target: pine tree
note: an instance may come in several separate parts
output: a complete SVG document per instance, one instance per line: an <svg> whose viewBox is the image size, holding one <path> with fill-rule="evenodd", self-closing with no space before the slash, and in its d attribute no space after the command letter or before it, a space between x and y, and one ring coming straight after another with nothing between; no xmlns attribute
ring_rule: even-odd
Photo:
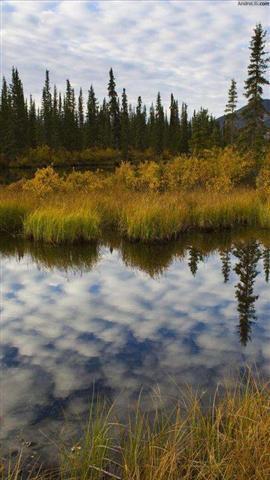
<svg viewBox="0 0 270 480"><path fill-rule="evenodd" d="M146 107L142 105L142 100L140 95L138 98L136 109L135 120L135 130L134 128L135 136L134 143L137 150L143 151L146 147Z"/></svg>
<svg viewBox="0 0 270 480"><path fill-rule="evenodd" d="M120 121L120 113L118 97L116 90L116 85L112 68L111 67L109 74L108 94L109 98L109 109L111 126L112 134L112 146L117 149L121 148L120 147L121 128Z"/></svg>
<svg viewBox="0 0 270 480"><path fill-rule="evenodd" d="M98 126L99 136L98 134L99 141L99 145L104 148L107 148L111 146L112 142L112 133L111 128L110 117L109 106L104 97L103 102L98 114Z"/></svg>
<svg viewBox="0 0 270 480"><path fill-rule="evenodd" d="M92 84L88 93L87 108L86 131L86 143L87 147L94 147L98 145L98 108L97 101L94 90Z"/></svg>
<svg viewBox="0 0 270 480"><path fill-rule="evenodd" d="M84 116L83 97L82 88L80 88L79 96L78 101L78 146L80 150L83 149L84 145Z"/></svg>
<svg viewBox="0 0 270 480"><path fill-rule="evenodd" d="M45 83L42 94L42 111L44 130L44 143L49 146L52 146L52 98L50 86L49 72L50 71L46 70L45 79Z"/></svg>
<svg viewBox="0 0 270 480"><path fill-rule="evenodd" d="M2 88L1 92L0 115L0 142L1 154L7 157L11 156L15 148L15 139L13 136L12 118L11 101L11 96L5 78L3 78Z"/></svg>
<svg viewBox="0 0 270 480"><path fill-rule="evenodd" d="M225 144L229 143L233 144L235 137L236 122L237 94L237 86L236 81L232 78L230 87L228 93L228 101L225 110L224 134Z"/></svg>
<svg viewBox="0 0 270 480"><path fill-rule="evenodd" d="M76 110L74 89L72 88L69 79L66 82L66 92L64 100L63 111L63 146L68 150L76 150L78 147L78 128L76 114Z"/></svg>
<svg viewBox="0 0 270 480"><path fill-rule="evenodd" d="M31 148L36 148L37 146L38 141L37 134L37 119L35 103L33 100L31 94L30 96L30 101L28 119L29 125L28 136L29 140L29 144Z"/></svg>
<svg viewBox="0 0 270 480"><path fill-rule="evenodd" d="M55 149L59 148L61 144L60 141L60 120L59 116L58 99L58 94L56 86L54 86L52 102L52 125L51 142L51 146Z"/></svg>
<svg viewBox="0 0 270 480"><path fill-rule="evenodd" d="M174 98L173 94L171 94L170 111L169 133L168 144L169 150L175 154L179 151L180 143L180 125L179 116L178 103Z"/></svg>
<svg viewBox="0 0 270 480"><path fill-rule="evenodd" d="M156 124L155 111L153 103L152 103L150 107L149 113L148 126L147 124L148 136L148 146L152 148L153 149L155 149L156 139Z"/></svg>
<svg viewBox="0 0 270 480"><path fill-rule="evenodd" d="M180 153L188 154L189 150L189 136L190 138L189 130L190 130L189 126L187 110L187 105L184 103L182 103L181 113L180 128Z"/></svg>
<svg viewBox="0 0 270 480"><path fill-rule="evenodd" d="M126 92L125 88L123 89L122 98L121 119L121 149L124 160L128 158L129 140L129 121L128 104Z"/></svg>
<svg viewBox="0 0 270 480"><path fill-rule="evenodd" d="M247 107L244 109L243 114L246 124L241 135L241 139L245 146L260 151L263 145L265 133L264 118L265 110L262 97L264 85L269 85L269 81L265 76L268 66L270 60L265 50L266 36L266 31L263 31L261 24L257 24L254 30L254 34L251 39L250 46L251 53L250 56L250 62L248 68L248 77L245 83L245 95L248 100Z"/></svg>
<svg viewBox="0 0 270 480"><path fill-rule="evenodd" d="M164 129L165 125L164 120L164 111L161 100L160 92L158 92L156 103L155 116L155 150L158 155L161 155L164 149Z"/></svg>
<svg viewBox="0 0 270 480"><path fill-rule="evenodd" d="M12 124L13 136L14 148L13 153L22 153L24 149L28 146L28 140L26 132L28 131L28 121L27 108L26 103L24 97L23 86L18 73L18 69L12 68L12 82L10 86L11 98L11 112Z"/></svg>

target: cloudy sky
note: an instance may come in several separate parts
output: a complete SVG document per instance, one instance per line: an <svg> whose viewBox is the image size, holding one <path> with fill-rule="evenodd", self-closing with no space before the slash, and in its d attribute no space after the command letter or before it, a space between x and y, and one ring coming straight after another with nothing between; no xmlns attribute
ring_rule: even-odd
<svg viewBox="0 0 270 480"><path fill-rule="evenodd" d="M67 76L77 91L81 85L86 93L92 82L99 100L105 96L109 68L113 66L119 93L125 86L131 102L135 102L138 95L142 96L145 103L149 105L159 90L167 107L171 91L180 100L188 103L190 112L203 105L216 115L223 114L230 79L235 76L239 90L239 106L244 104L243 89L249 57L248 47L253 28L258 21L267 29L270 24L268 6L240 5L234 0L202 0L104 1L13 1L3 0L2 5L3 47L2 64L3 74L9 78L12 65L17 66L23 80L26 93L31 93L39 100L46 67L50 70L52 81L63 90ZM265 98L270 95L265 91Z"/></svg>

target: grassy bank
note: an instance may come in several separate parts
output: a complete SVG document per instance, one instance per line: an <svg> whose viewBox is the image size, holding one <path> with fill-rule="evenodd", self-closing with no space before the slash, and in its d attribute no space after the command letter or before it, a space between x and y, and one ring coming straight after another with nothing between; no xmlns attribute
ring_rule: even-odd
<svg viewBox="0 0 270 480"><path fill-rule="evenodd" d="M270 229L270 202L254 190L234 191L228 194L200 192L194 193L162 192L129 192L118 188L111 191L95 192L86 194L70 192L61 194L57 193L51 193L45 197L40 198L26 192L12 192L2 189L0 196L0 231L15 234L19 234L37 241L56 243L72 243L82 241L92 241L101 237L106 230L116 229L120 235L131 240L152 241L163 241L178 237L181 233L189 231L211 231L226 229L241 226L246 226Z"/></svg>
<svg viewBox="0 0 270 480"><path fill-rule="evenodd" d="M118 421L114 406L110 408L100 401L98 406L93 404L81 437L74 442L65 444L59 441L59 467L53 472L44 472L44 468L37 472L37 465L25 478L33 480L41 480L57 478L64 480L106 480L110 479L133 480L192 480L196 479L213 480L267 480L270 476L270 386L248 379L231 388L222 387L222 394L217 391L213 396L210 406L206 407L203 394L188 394L178 403L171 407L169 413L159 408L157 398L153 402L154 407L150 414L143 413L139 405L131 411L125 423ZM2 467L2 480L17 480L22 478L20 473L23 469L23 454L9 472Z"/></svg>
<svg viewBox="0 0 270 480"><path fill-rule="evenodd" d="M258 177L257 188L249 186L244 188L241 182L245 180L248 158L243 158L235 152L223 151L215 156L212 152L209 158L178 158L166 164L161 165L153 162L145 162L135 167L127 163L120 166L114 173L90 172L74 172L61 176L51 167L39 170L31 180L23 180L0 189L0 231L18 233L34 240L55 243L73 243L79 241L92 241L102 236L107 229L115 229L122 237L146 242L167 240L178 237L181 233L194 230L203 231L227 229L240 226L249 226L270 229L270 163L265 163Z"/></svg>

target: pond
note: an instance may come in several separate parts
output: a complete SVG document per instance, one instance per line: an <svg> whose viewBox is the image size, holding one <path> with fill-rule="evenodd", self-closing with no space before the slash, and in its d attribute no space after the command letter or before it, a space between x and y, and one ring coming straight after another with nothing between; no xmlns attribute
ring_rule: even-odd
<svg viewBox="0 0 270 480"><path fill-rule="evenodd" d="M6 449L18 448L21 443L30 441L36 451L49 451L63 424L63 419L75 423L85 417L93 393L115 400L122 411L136 400L142 388L144 409L150 408L149 394L158 389L165 401L177 397L182 386L186 385L207 390L213 388L229 374L250 364L254 365L264 377L270 377L270 238L269 233L240 230L233 233L194 235L186 235L180 240L161 245L132 244L113 236L96 245L84 245L69 247L44 246L2 236L0 240L1 277L1 444Z"/></svg>

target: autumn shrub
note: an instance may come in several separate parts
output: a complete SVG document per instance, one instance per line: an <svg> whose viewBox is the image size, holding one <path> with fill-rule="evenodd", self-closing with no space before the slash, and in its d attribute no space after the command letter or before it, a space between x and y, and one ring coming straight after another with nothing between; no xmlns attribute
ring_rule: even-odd
<svg viewBox="0 0 270 480"><path fill-rule="evenodd" d="M31 179L25 182L23 186L23 191L31 193L40 197L43 197L49 194L63 190L64 186L63 181L57 172L50 166L48 167L36 170L35 176Z"/></svg>
<svg viewBox="0 0 270 480"><path fill-rule="evenodd" d="M137 181L138 181L135 167L133 166L128 162L122 162L120 166L115 170L114 176L116 183L130 189L136 189L137 187Z"/></svg>
<svg viewBox="0 0 270 480"><path fill-rule="evenodd" d="M138 190L149 191L151 192L161 190L163 181L162 178L162 170L160 165L153 161L148 162L144 162L139 165L137 169L138 178L137 179L137 184L136 186Z"/></svg>
<svg viewBox="0 0 270 480"><path fill-rule="evenodd" d="M266 155L265 160L262 165L260 170L256 181L257 187L262 194L268 198L270 198L270 150Z"/></svg>

